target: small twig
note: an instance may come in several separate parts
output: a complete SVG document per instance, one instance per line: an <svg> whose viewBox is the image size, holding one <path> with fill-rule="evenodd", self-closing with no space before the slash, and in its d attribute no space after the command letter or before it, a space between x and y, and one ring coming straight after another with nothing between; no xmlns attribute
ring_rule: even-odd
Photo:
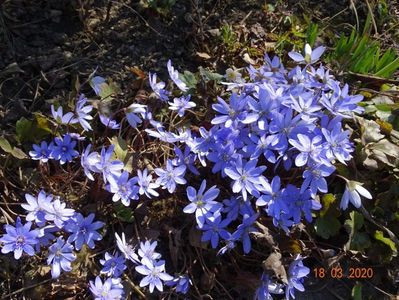
<svg viewBox="0 0 399 300"><path fill-rule="evenodd" d="M2 296L1 300L6 299L14 295L25 291L36 287L46 283L52 280L53 279L48 279L38 283L25 287L21 288L8 294L4 296Z"/></svg>
<svg viewBox="0 0 399 300"><path fill-rule="evenodd" d="M144 293L139 289L129 277L125 274L124 277L129 284L138 295L140 299L146 299L146 297Z"/></svg>
<svg viewBox="0 0 399 300"><path fill-rule="evenodd" d="M356 30L359 31L360 31L360 24L358 15L356 7L353 1L354 0L350 0L350 5L352 8L354 12L356 20Z"/></svg>

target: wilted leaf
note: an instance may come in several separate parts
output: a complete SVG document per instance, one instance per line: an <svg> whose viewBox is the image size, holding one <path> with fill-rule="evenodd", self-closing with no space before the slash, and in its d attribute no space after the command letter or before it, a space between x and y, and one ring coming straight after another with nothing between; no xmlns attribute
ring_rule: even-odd
<svg viewBox="0 0 399 300"><path fill-rule="evenodd" d="M2 136L0 136L0 148L2 148L6 153L10 153L12 151L12 147L8 141Z"/></svg>
<svg viewBox="0 0 399 300"><path fill-rule="evenodd" d="M318 235L325 239L329 239L330 237L334 236L338 233L341 226L341 224L338 219L332 216L328 216L322 217L320 216L315 222L314 227L317 235Z"/></svg>
<svg viewBox="0 0 399 300"><path fill-rule="evenodd" d="M7 153L8 153L15 157L15 158L22 159L26 158L27 156L22 150L16 147L12 147L10 143L2 136L0 138L0 148Z"/></svg>
<svg viewBox="0 0 399 300"><path fill-rule="evenodd" d="M281 261L281 253L276 252L272 252L269 256L263 263L263 267L265 272L269 273L272 271L273 274L270 275L276 275L278 279L280 279L283 283L287 284L288 283L286 271Z"/></svg>
<svg viewBox="0 0 399 300"><path fill-rule="evenodd" d="M24 159L27 158L27 155L20 149L16 147L14 147L12 151L9 153L12 155L16 158L20 159Z"/></svg>
<svg viewBox="0 0 399 300"><path fill-rule="evenodd" d="M380 140L385 137L380 132L380 127L376 122L371 120L367 120L363 118L358 118L360 125L361 123L362 134L361 138L362 140L362 144L365 145L371 142L376 142Z"/></svg>
<svg viewBox="0 0 399 300"><path fill-rule="evenodd" d="M198 56L204 59L210 59L211 57L208 53L202 52L196 52L197 56Z"/></svg>

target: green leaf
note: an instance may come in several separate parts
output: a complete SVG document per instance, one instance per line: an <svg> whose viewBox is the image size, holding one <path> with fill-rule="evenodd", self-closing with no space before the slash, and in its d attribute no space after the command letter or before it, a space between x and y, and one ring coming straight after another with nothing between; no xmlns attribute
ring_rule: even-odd
<svg viewBox="0 0 399 300"><path fill-rule="evenodd" d="M116 217L123 222L131 223L134 221L134 217L133 210L130 208L125 206L121 203L116 203L113 208L115 213L115 217Z"/></svg>
<svg viewBox="0 0 399 300"><path fill-rule="evenodd" d="M27 118L22 117L21 119L16 122L16 132L17 136L16 136L19 142L30 141L32 140L32 129L33 125L32 121L25 119Z"/></svg>
<svg viewBox="0 0 399 300"><path fill-rule="evenodd" d="M115 136L111 139L108 140L115 146L114 149L115 156L116 158L124 163L124 170L131 172L132 170L132 164L131 162L133 157L132 156L133 154L129 152L128 147L128 146L125 140L119 136L117 137Z"/></svg>
<svg viewBox="0 0 399 300"><path fill-rule="evenodd" d="M330 208L331 206L336 200L335 196L332 194L331 193L323 195L322 200L322 208L320 212L320 216L323 217L330 211Z"/></svg>
<svg viewBox="0 0 399 300"><path fill-rule="evenodd" d="M315 42L318 35L318 24L316 23L311 23L308 28L307 31L307 41L310 46L313 47Z"/></svg>
<svg viewBox="0 0 399 300"><path fill-rule="evenodd" d="M220 74L212 72L210 70L199 67L199 71L201 76L203 77L205 81L212 81L219 82L223 80L224 76Z"/></svg>
<svg viewBox="0 0 399 300"><path fill-rule="evenodd" d="M317 235L318 235L325 239L329 239L330 237L334 236L338 233L341 226L341 224L338 220L338 219L332 216L328 216L323 217L319 217L315 222L314 227Z"/></svg>
<svg viewBox="0 0 399 300"><path fill-rule="evenodd" d="M345 246L347 249L359 251L363 251L371 246L371 242L369 237L367 233L358 231L363 227L364 223L364 219L363 215L353 210L350 214L350 219L345 221L345 225L344 225L346 229L349 234L349 240Z"/></svg>
<svg viewBox="0 0 399 300"><path fill-rule="evenodd" d="M186 70L183 74L179 74L180 79L191 89L196 87L197 83L198 82L196 77L195 77L194 73L191 72Z"/></svg>
<svg viewBox="0 0 399 300"><path fill-rule="evenodd" d="M361 283L357 283L352 289L351 295L353 300L362 300L362 285Z"/></svg>
<svg viewBox="0 0 399 300"><path fill-rule="evenodd" d="M38 129L43 131L44 133L44 135L53 133L49 126L49 122L47 117L39 113L34 113L35 116L36 126Z"/></svg>
<svg viewBox="0 0 399 300"><path fill-rule="evenodd" d="M377 230L376 232L375 230L374 237L375 239L383 243L388 246L392 251L393 252L393 256L396 256L397 254L397 248L395 244L390 238L384 237L384 235L382 231Z"/></svg>
<svg viewBox="0 0 399 300"><path fill-rule="evenodd" d="M39 113L35 113L35 120L32 121L25 118L22 118L16 122L16 138L19 143L30 142L36 142L42 140L46 136L52 133L51 129L49 127L48 119L44 116Z"/></svg>
<svg viewBox="0 0 399 300"><path fill-rule="evenodd" d="M381 69L375 74L377 76L384 77L386 78L391 76L394 72L398 70L399 66L399 57L392 61L392 62Z"/></svg>

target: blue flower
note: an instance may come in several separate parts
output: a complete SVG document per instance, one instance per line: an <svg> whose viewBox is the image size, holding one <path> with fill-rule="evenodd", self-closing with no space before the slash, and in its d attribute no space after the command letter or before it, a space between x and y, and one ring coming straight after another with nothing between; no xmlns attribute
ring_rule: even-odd
<svg viewBox="0 0 399 300"><path fill-rule="evenodd" d="M192 202L185 207L184 206L183 213L195 213L197 223L199 228L202 228L205 222L205 220L208 216L212 216L212 213L216 212L222 209L222 204L214 200L219 196L220 190L216 186L212 186L209 190L205 192L206 184L206 180L203 180L199 189L198 192L194 188L190 186L186 188L188 200Z"/></svg>
<svg viewBox="0 0 399 300"><path fill-rule="evenodd" d="M211 124L224 124L224 126L228 128L234 124L236 125L238 121L244 124L249 124L256 121L258 117L257 114L250 114L244 109L247 103L248 99L246 96L240 96L234 93L233 93L230 99L230 105L225 102L222 98L218 97L218 103L211 105L213 109L221 114L212 119Z"/></svg>
<svg viewBox="0 0 399 300"><path fill-rule="evenodd" d="M154 262L150 264L136 266L135 269L137 272L145 276L140 282L140 287L149 286L150 293L152 293L155 287L162 292L163 290L163 285L162 281L168 281L173 280L173 277L166 273L165 272L165 263L162 259L161 261Z"/></svg>
<svg viewBox="0 0 399 300"><path fill-rule="evenodd" d="M114 194L112 199L114 202L121 201L123 205L128 206L130 205L130 199L138 200L138 196L139 188L136 184L138 182L136 177L129 179L129 173L125 170L119 177L113 176L108 178L110 184L106 186L107 190Z"/></svg>
<svg viewBox="0 0 399 300"><path fill-rule="evenodd" d="M271 294L283 294L284 292L283 285L278 283L272 282L267 274L263 273L261 279L261 283L260 287L256 290L254 300L273 300L273 298Z"/></svg>
<svg viewBox="0 0 399 300"><path fill-rule="evenodd" d="M107 252L105 252L104 259L100 259L100 263L103 267L101 271L101 273L102 273L109 277L119 277L127 267L126 267L125 263L125 259L122 254L119 254L118 252L114 255L112 255Z"/></svg>
<svg viewBox="0 0 399 300"><path fill-rule="evenodd" d="M196 104L195 103L190 101L191 95L186 95L188 96L182 96L179 98L175 98L174 97L173 102L169 102L169 109L172 110L177 111L179 117L183 117L185 113L186 110L192 108L196 106Z"/></svg>
<svg viewBox="0 0 399 300"><path fill-rule="evenodd" d="M93 107L92 105L85 105L87 101L87 98L82 94L81 94L77 102L75 110L76 111L77 119L83 128L83 129L88 131L92 130L91 126L88 121L92 120L94 118L88 114L92 111Z"/></svg>
<svg viewBox="0 0 399 300"><path fill-rule="evenodd" d="M274 176L270 185L267 181L264 181L262 187L261 191L263 195L258 198L256 202L257 207L258 206L262 206L269 205L273 202L278 201L281 197L281 181L279 176Z"/></svg>
<svg viewBox="0 0 399 300"><path fill-rule="evenodd" d="M326 157L330 160L336 159L342 163L346 165L346 161L350 160L352 157L350 153L353 152L353 144L348 140L349 135L349 131L342 131L342 124L339 122L335 124L335 125L331 131L330 131L325 128L320 128L326 141L324 145L325 153Z"/></svg>
<svg viewBox="0 0 399 300"><path fill-rule="evenodd" d="M123 162L122 162L118 160L112 160L113 151L115 146L114 145L110 145L107 150L104 146L101 151L99 163L95 164L95 168L99 170L103 173L103 178L105 183L109 182L108 181L108 177L112 176L116 176L119 177L124 166Z"/></svg>
<svg viewBox="0 0 399 300"><path fill-rule="evenodd" d="M235 180L231 190L235 193L241 192L245 202L247 199L247 192L254 196L259 197L259 190L258 185L262 184L264 177L261 175L266 168L266 166L262 166L256 167L258 160L254 159L244 163L240 157L236 163L235 167L226 167L225 172L231 179Z"/></svg>
<svg viewBox="0 0 399 300"><path fill-rule="evenodd" d="M62 139L58 137L57 136L54 140L55 143L53 147L51 155L54 159L59 160L60 160L60 164L65 164L66 162L70 162L75 157L79 155L79 154L74 148L76 145L76 141L71 140L71 136L67 133Z"/></svg>
<svg viewBox="0 0 399 300"><path fill-rule="evenodd" d="M41 227L41 226L45 225L46 221L46 215L49 211L49 209L52 205L53 195L47 195L42 189L36 198L35 196L29 194L25 194L25 198L28 203L26 204L20 204L28 213L26 217L26 221L35 221L36 224Z"/></svg>
<svg viewBox="0 0 399 300"><path fill-rule="evenodd" d="M322 137L319 135L314 136L311 140L309 136L302 134L298 134L296 139L289 139L289 141L296 149L300 151L300 152L296 157L295 161L295 165L298 167L304 166L308 161L310 159L317 160L318 155L321 151L321 143Z"/></svg>
<svg viewBox="0 0 399 300"><path fill-rule="evenodd" d="M58 237L57 241L49 247L49 254L47 260L47 264L51 266L51 274L53 279L58 278L61 272L61 269L69 273L72 269L71 266L71 262L75 260L76 256L72 252L73 246L67 242L66 243L62 237Z"/></svg>
<svg viewBox="0 0 399 300"><path fill-rule="evenodd" d="M111 129L115 129L115 130L120 128L120 124L116 123L118 122L110 118L105 115L101 114L99 114L99 117L102 124Z"/></svg>
<svg viewBox="0 0 399 300"><path fill-rule="evenodd" d="M226 240L230 238L231 234L225 229L229 224L231 220L227 218L223 220L220 213L216 213L212 216L210 216L205 219L206 223L200 228L204 232L201 239L202 242L211 241L211 245L214 249L218 247L219 241L219 237Z"/></svg>
<svg viewBox="0 0 399 300"><path fill-rule="evenodd" d="M362 205L360 195L368 199L372 199L372 196L368 190L361 186L364 184L356 181L351 181L347 180L345 190L343 195L341 199L340 208L344 210L347 209L349 202L350 202L357 208L358 208Z"/></svg>
<svg viewBox="0 0 399 300"><path fill-rule="evenodd" d="M157 247L157 242L155 241L151 244L149 240L144 242L140 242L140 247L138 250L138 254L141 258L141 263L144 265L150 265L156 260L161 258L161 255L155 251L156 245Z"/></svg>
<svg viewBox="0 0 399 300"><path fill-rule="evenodd" d="M303 172L303 176L304 180L301 187L301 192L302 192L309 187L313 198L314 198L318 190L323 193L327 193L328 189L327 182L325 178L331 175L335 171L335 167L333 166L322 164L323 163L309 162L307 169Z"/></svg>
<svg viewBox="0 0 399 300"><path fill-rule="evenodd" d="M40 145L33 144L33 150L30 151L29 154L33 160L39 160L42 162L46 162L50 159L52 158L51 155L53 149L53 143L51 142L48 146L47 143L48 142L42 141Z"/></svg>
<svg viewBox="0 0 399 300"><path fill-rule="evenodd" d="M174 192L176 188L176 184L186 184L186 181L183 176L184 176L186 170L186 166L184 165L179 166L175 168L173 167L172 160L168 159L166 164L166 168L165 170L161 168L157 168L153 171L160 177L156 180L156 184L160 185L163 189L168 189L169 193L173 193Z"/></svg>
<svg viewBox="0 0 399 300"><path fill-rule="evenodd" d="M4 254L11 252L14 252L14 258L18 260L22 255L23 252L27 253L29 256L33 256L35 253L33 246L38 242L37 238L39 233L37 230L30 230L32 223L27 221L24 226L21 222L20 218L18 216L17 218L15 227L11 225L3 225L6 232L0 239L0 241L3 245L1 251Z"/></svg>
<svg viewBox="0 0 399 300"><path fill-rule="evenodd" d="M172 65L171 60L168 60L167 64L167 68L169 73L169 75L172 80L176 85L182 92L186 92L188 89L187 85L179 78L179 73L177 70L176 71Z"/></svg>
<svg viewBox="0 0 399 300"><path fill-rule="evenodd" d="M299 291L303 292L305 289L303 285L304 277L305 277L310 273L310 269L304 266L302 261L303 259L299 254L296 259L290 264L288 272L288 284L286 288L286 292L285 295L287 300L291 297L295 299L295 290L299 290Z"/></svg>
<svg viewBox="0 0 399 300"><path fill-rule="evenodd" d="M122 299L122 297L124 293L123 287L119 278L107 278L103 283L100 277L98 275L93 283L93 281L89 282L90 286L90 290L94 296L94 300L117 300Z"/></svg>
<svg viewBox="0 0 399 300"><path fill-rule="evenodd" d="M47 225L38 229L38 234L37 238L38 242L35 246L35 248L36 252L40 252L40 247L45 247L49 245L55 240L55 236L52 233L59 232L59 228L58 227L52 224L51 225Z"/></svg>
<svg viewBox="0 0 399 300"><path fill-rule="evenodd" d="M236 231L232 234L232 238L235 240L242 240L244 253L247 254L251 251L251 240L249 234L249 233L258 231L253 225L259 216L259 214L258 213L251 216L248 215L244 216L242 223L238 226Z"/></svg>
<svg viewBox="0 0 399 300"><path fill-rule="evenodd" d="M175 286L176 287L175 291L178 293L187 294L187 293L189 289L192 284L191 279L187 276L189 275L181 275L177 277L170 281L165 282L166 285L171 287Z"/></svg>
<svg viewBox="0 0 399 300"><path fill-rule="evenodd" d="M172 160L172 162L175 166L184 165L194 174L196 175L200 175L200 174L197 169L194 165L196 159L196 155L193 153L191 153L191 148L188 146L185 147L184 153L177 147L175 145L174 151L177 157Z"/></svg>
<svg viewBox="0 0 399 300"><path fill-rule="evenodd" d="M76 212L75 216L70 219L68 223L64 227L66 231L72 233L69 237L68 240L69 243L75 242L75 246L76 250L80 250L82 248L83 244L87 244L88 247L92 249L95 247L94 241L98 241L102 239L102 236L96 231L105 225L104 223L99 221L93 222L94 218L94 213L90 214L86 219L82 214Z"/></svg>
<svg viewBox="0 0 399 300"><path fill-rule="evenodd" d="M137 175L138 181L137 183L139 187L139 194L141 195L145 194L149 199L152 196L158 197L159 196L158 192L154 191L160 186L152 181L152 175L148 175L148 171L146 167L143 171L139 170L137 170Z"/></svg>

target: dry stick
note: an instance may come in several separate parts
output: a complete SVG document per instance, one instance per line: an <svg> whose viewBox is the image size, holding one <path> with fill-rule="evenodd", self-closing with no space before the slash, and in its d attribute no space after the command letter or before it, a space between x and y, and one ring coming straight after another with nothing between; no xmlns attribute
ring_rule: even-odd
<svg viewBox="0 0 399 300"><path fill-rule="evenodd" d="M376 23L372 9L368 0L366 0L366 2L370 15L374 29L376 35L378 35L378 32Z"/></svg>
<svg viewBox="0 0 399 300"><path fill-rule="evenodd" d="M4 296L1 297L0 300L6 299L14 295L25 291L36 287L46 283L52 280L53 279L47 279L42 282L38 283L25 287L19 289Z"/></svg>
<svg viewBox="0 0 399 300"><path fill-rule="evenodd" d="M359 19L356 7L353 1L354 0L350 0L350 5L352 8L355 14L356 22L356 28L358 32L360 30L360 26Z"/></svg>
<svg viewBox="0 0 399 300"><path fill-rule="evenodd" d="M120 4L125 7L127 8L137 15L145 24L145 25L153 31L160 36L165 36L159 32L149 24L147 20L138 12L134 9L128 5L122 2L114 1L110 1L113 3Z"/></svg>
<svg viewBox="0 0 399 300"><path fill-rule="evenodd" d="M129 277L125 274L124 276L124 280L125 278L129 284L138 295L140 299L146 299L146 297L144 293L139 289Z"/></svg>

